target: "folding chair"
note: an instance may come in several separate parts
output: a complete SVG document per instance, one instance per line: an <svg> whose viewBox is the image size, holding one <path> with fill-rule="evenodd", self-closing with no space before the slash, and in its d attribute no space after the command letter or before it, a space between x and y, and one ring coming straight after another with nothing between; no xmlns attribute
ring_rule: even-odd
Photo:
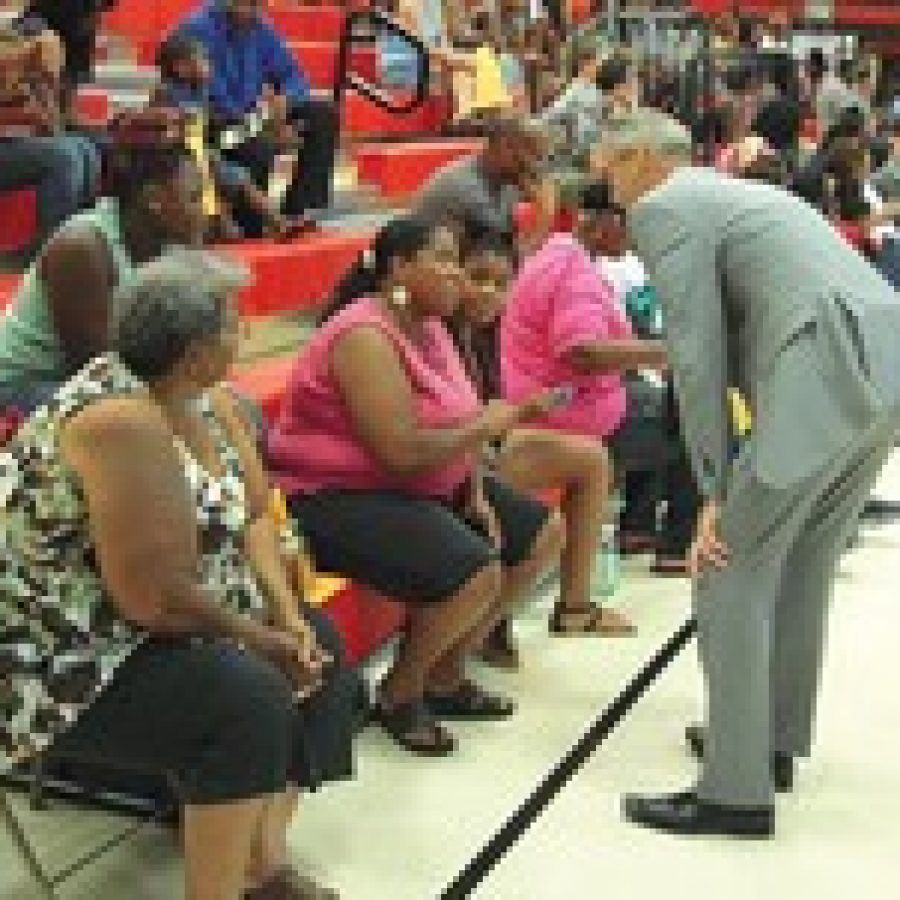
<svg viewBox="0 0 900 900"><path fill-rule="evenodd" d="M43 758L30 764L23 770L17 770L0 778L0 817L28 872L40 887L43 895L48 900L59 900L58 888L73 877L114 849L135 836L149 824L161 821L171 813L171 808L110 791L93 791L47 776L47 759ZM52 871L41 859L11 801L11 793L25 793L28 797L30 808L36 812L48 809L48 797L67 801L81 807L88 807L130 816L132 820L125 827L92 846L56 871ZM175 797L178 793L176 781L167 773L164 777ZM55 754L53 762L70 761ZM122 771L126 771L125 767L116 767Z"/></svg>

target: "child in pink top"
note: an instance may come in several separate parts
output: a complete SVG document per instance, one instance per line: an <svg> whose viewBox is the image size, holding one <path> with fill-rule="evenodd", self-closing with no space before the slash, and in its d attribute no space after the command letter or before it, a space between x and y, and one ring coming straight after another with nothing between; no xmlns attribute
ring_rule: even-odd
<svg viewBox="0 0 900 900"><path fill-rule="evenodd" d="M555 235L534 255L524 263L511 289L501 322L500 340L503 395L514 402L542 389L568 385L574 390L573 401L552 411L536 423L542 426L599 438L608 437L620 426L626 411L625 389L620 371L597 372L578 370L569 360L569 355L576 347L606 339L619 340L631 338L632 334L627 318L615 301L611 286L600 277L595 264L581 243L570 235Z"/></svg>

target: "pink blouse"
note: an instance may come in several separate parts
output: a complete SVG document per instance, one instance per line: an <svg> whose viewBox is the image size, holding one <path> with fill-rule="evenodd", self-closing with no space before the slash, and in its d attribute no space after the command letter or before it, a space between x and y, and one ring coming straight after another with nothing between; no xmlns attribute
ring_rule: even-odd
<svg viewBox="0 0 900 900"><path fill-rule="evenodd" d="M627 317L617 304L611 285L604 279L582 245L573 236L557 235L549 239L540 250L524 263L510 291L501 321L500 335L502 388L505 398L518 403L532 394L548 388L567 386L575 393L571 402L550 412L534 425L603 439L614 433L623 421L626 410L625 386L619 372L596 374L578 372L567 360L567 355L573 348L588 342L629 338L632 333Z"/></svg>
<svg viewBox="0 0 900 900"><path fill-rule="evenodd" d="M401 490L412 494L448 498L455 493L471 473L475 458L465 453L426 472L405 476L390 473L357 435L351 415L331 368L331 351L336 341L355 327L376 327L391 341L412 388L415 418L420 427L456 427L474 418L481 410L478 398L444 325L436 320L425 323L422 340L414 342L389 319L374 299L364 297L337 313L317 330L296 360L278 418L268 440L268 461L275 480L287 493L311 493L325 488Z"/></svg>

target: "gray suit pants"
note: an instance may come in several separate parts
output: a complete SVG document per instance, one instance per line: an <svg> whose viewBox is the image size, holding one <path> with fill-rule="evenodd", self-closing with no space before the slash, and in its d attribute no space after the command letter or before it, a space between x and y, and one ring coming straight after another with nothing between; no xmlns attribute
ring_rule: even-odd
<svg viewBox="0 0 900 900"><path fill-rule="evenodd" d="M788 489L776 490L757 479L752 466L752 442L736 463L721 518L721 536L732 552L727 568L702 575L695 591L700 657L707 684L707 744L702 774L697 789L699 798L733 807L771 805L773 796L769 758L773 751L799 756L809 756L825 636L827 609L837 563L875 481L892 448L898 421L894 416L863 433L855 443L823 469Z"/></svg>

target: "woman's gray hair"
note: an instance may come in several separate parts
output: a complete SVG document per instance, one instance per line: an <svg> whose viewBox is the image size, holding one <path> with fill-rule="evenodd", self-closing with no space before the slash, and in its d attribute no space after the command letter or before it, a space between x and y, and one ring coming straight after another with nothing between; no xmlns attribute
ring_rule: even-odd
<svg viewBox="0 0 900 900"><path fill-rule="evenodd" d="M234 260L205 251L181 248L171 250L139 268L116 292L112 305L110 347L137 377L150 381L168 375L193 344L215 338L224 330L228 321L230 300L234 292L249 281L248 269Z"/></svg>

